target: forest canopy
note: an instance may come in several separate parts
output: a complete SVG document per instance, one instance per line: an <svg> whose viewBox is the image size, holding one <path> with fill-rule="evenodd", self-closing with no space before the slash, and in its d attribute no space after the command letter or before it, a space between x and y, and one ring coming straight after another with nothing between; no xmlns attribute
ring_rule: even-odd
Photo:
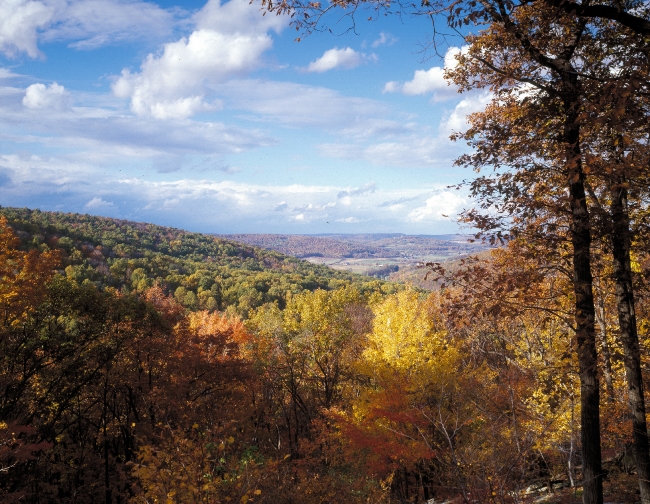
<svg viewBox="0 0 650 504"><path fill-rule="evenodd" d="M527 244L518 239L482 258L467 258L450 273L438 266L438 288L431 292L338 273L266 251L167 228L85 216L3 208L0 224L0 308L4 314L0 328L0 494L5 502L421 502L459 499L464 502L523 502L545 492L580 486L583 472L580 438L580 385L571 312L571 278L556 268L540 269L540 258L527 254ZM632 497L631 433L627 386L610 263L603 255L598 283L600 370L605 378L601 437L606 468L613 476L604 491L623 502ZM647 257L636 253L634 276L641 302L637 313L640 327L647 327L645 276ZM223 284L245 289L258 301L245 304Z"/></svg>

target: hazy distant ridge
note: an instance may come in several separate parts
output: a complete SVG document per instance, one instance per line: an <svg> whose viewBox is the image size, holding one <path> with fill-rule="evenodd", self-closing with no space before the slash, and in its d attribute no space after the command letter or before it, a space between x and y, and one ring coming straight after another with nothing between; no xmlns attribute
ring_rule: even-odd
<svg viewBox="0 0 650 504"><path fill-rule="evenodd" d="M482 243L469 243L469 236L459 235L442 235L412 236L400 234L359 234L303 235L265 234L228 234L230 235L218 235L223 238L272 250L297 257L362 258L413 258L432 255L447 256L455 256L468 254L487 248Z"/></svg>

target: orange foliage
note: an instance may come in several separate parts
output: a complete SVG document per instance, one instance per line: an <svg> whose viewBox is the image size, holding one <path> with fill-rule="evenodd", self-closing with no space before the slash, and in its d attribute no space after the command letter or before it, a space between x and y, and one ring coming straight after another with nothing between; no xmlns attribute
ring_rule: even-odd
<svg viewBox="0 0 650 504"><path fill-rule="evenodd" d="M19 250L20 242L4 216L0 216L0 311L5 323L13 323L24 318L29 309L35 307L43 298L45 294L44 286L52 277L60 259L59 251L51 251L41 252L34 250L27 252Z"/></svg>

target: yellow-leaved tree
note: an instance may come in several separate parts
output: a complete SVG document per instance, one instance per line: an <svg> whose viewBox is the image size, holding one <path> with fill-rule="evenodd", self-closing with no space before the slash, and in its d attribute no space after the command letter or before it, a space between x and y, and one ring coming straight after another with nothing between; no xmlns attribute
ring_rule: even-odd
<svg viewBox="0 0 650 504"><path fill-rule="evenodd" d="M370 476L383 479L391 494L405 500L439 498L461 495L467 503L481 496L488 499L503 492L499 481L507 477L508 465L494 459L499 452L508 453L512 450L509 433L510 421L502 409L508 402L498 384L497 373L487 365L469 358L461 340L455 341L448 330L440 293L432 293L426 297L413 290L406 290L387 298L374 307L374 326L356 369L367 379L367 385L355 400L351 411L337 413L338 425L352 453L363 459Z"/></svg>

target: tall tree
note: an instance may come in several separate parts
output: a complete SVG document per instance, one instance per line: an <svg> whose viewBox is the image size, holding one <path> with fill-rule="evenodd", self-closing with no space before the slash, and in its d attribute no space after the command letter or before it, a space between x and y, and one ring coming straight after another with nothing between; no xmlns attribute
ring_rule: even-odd
<svg viewBox="0 0 650 504"><path fill-rule="evenodd" d="M424 1L420 7L412 6L412 13L434 17L439 14L454 28L469 24L488 26L480 35L464 38L471 48L454 76L463 89L488 87L497 94L496 100L510 99L511 106L525 100L525 96L512 96L525 85L531 86L537 96L536 107L528 108L538 120L553 122L555 129L550 136L539 136L532 127L527 131L524 140L545 141L554 153L552 188L566 187L569 196L554 208L566 216L572 251L572 263L575 327L582 388L581 393L582 437L584 460L584 502L602 503L602 486L599 413L599 388L594 320L595 316L591 267L592 220L587 200L581 139L584 123L585 83L591 78L589 65L610 69L611 53L601 28L608 20L613 20L636 37L646 29L647 8L640 3L594 6L561 1L534 1L517 3L499 0L486 0L475 2L450 2L443 1ZM278 3L265 2L267 8L298 15L293 22L310 30L319 28L324 12L337 7L349 8L351 17L364 2L344 0L323 6L318 2L282 0ZM475 213L475 225L491 227L490 219ZM634 48L638 54L646 56L648 43L641 40ZM367 2L379 9L391 10L392 2ZM484 158L474 157L472 166L479 167L488 164ZM631 40L629 32L619 31L619 39ZM495 145L513 140L499 136ZM495 183L489 189L494 193L502 189ZM543 150L538 149L542 159L549 157ZM527 209L528 217L539 204Z"/></svg>

